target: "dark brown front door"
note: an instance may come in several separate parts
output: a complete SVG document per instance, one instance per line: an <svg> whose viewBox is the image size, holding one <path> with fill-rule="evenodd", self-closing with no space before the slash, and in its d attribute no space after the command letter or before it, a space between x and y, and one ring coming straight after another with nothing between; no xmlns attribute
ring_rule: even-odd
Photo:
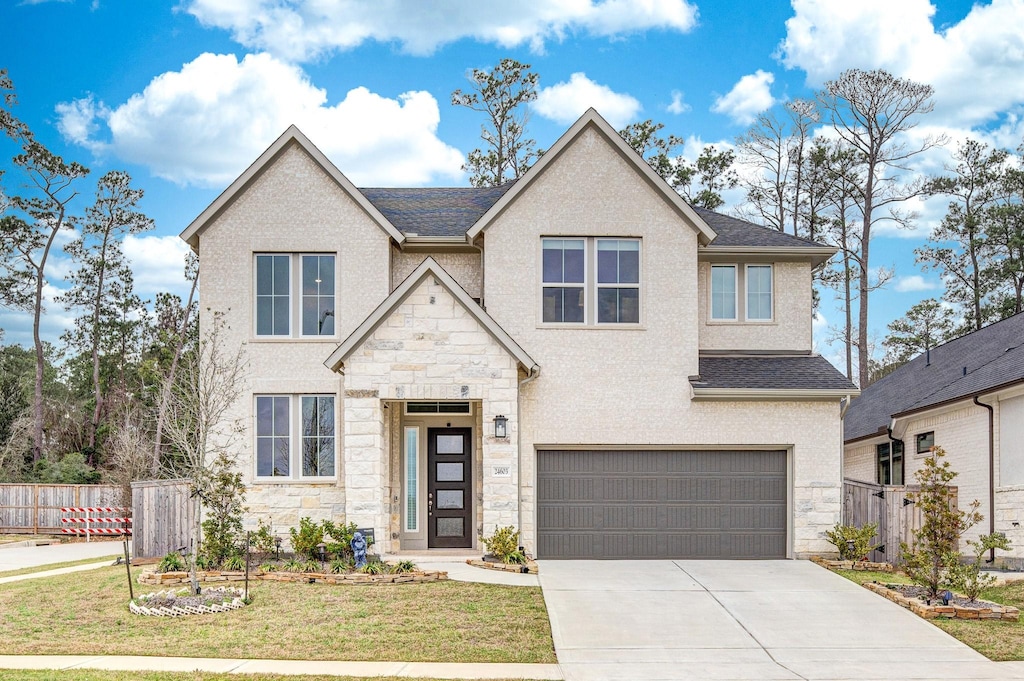
<svg viewBox="0 0 1024 681"><path fill-rule="evenodd" d="M429 428L428 436L428 548L472 548L471 495L472 484L471 465L471 428Z"/></svg>

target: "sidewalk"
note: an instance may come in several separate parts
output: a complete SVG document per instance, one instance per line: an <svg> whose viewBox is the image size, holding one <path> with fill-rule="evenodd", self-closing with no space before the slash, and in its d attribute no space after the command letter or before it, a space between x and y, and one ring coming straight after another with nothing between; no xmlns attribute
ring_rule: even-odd
<svg viewBox="0 0 1024 681"><path fill-rule="evenodd" d="M389 662L266 660L131 656L18 656L0 655L0 669L52 669L57 670L80 669L186 672L200 671L212 673L306 675L329 675L363 677L384 676L450 679L526 679L548 681L560 681L563 677L558 664L488 663Z"/></svg>

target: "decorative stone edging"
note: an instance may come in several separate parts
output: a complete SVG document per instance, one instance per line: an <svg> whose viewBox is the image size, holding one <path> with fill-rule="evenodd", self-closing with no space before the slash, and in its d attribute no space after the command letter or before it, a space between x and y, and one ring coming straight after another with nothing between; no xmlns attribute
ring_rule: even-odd
<svg viewBox="0 0 1024 681"><path fill-rule="evenodd" d="M536 562L529 560L524 564L510 564L487 561L479 559L467 559L466 563L471 566L514 573L533 574L535 575L539 573L539 568Z"/></svg>
<svg viewBox="0 0 1024 681"><path fill-rule="evenodd" d="M1019 609L1012 606L1005 606L980 600L984 607L970 608L953 605L930 605L918 599L905 596L901 593L876 582L863 583L864 587L898 604L925 619L947 618L952 619L998 619L1017 622L1019 618Z"/></svg>
<svg viewBox="0 0 1024 681"><path fill-rule="evenodd" d="M828 559L817 556L813 556L809 559L815 563L830 570L877 571L891 573L895 571L894 567L891 564L883 562L857 561L845 561Z"/></svg>
<svg viewBox="0 0 1024 681"><path fill-rule="evenodd" d="M200 605L187 605L163 606L150 608L132 601L129 602L129 609L132 613L145 616L170 617L226 612L244 607L243 595L241 590L228 587L217 589L211 589L205 592L208 595L212 593L218 593L224 596L232 596L231 600L220 604ZM138 596L135 601L145 601L157 598L166 598L178 596L177 592L166 590Z"/></svg>
<svg viewBox="0 0 1024 681"><path fill-rule="evenodd" d="M422 571L418 570L403 573L385 574L347 573L299 573L280 571L271 572L253 571L249 572L249 580L255 580L304 583L348 584L379 584L424 583L448 580L447 571ZM190 575L186 572L169 572L165 573L143 572L138 575L138 583L162 586L188 583ZM245 580L245 572L213 571L199 571L197 575L198 581L205 583L223 581L236 582Z"/></svg>

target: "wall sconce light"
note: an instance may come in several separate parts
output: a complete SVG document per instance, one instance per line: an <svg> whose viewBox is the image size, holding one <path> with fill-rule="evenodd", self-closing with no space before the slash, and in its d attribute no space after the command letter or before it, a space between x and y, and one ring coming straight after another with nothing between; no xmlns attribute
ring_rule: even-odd
<svg viewBox="0 0 1024 681"><path fill-rule="evenodd" d="M507 437L507 418L503 415L497 415L494 419L494 434L495 438L502 439Z"/></svg>

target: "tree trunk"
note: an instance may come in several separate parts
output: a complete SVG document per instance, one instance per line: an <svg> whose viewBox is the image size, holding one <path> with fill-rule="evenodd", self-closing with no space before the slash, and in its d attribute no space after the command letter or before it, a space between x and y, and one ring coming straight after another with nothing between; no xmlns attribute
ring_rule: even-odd
<svg viewBox="0 0 1024 681"><path fill-rule="evenodd" d="M96 296L94 300L92 326L92 346L91 350L92 358L94 399L95 403L89 437L90 457L94 457L98 430L103 404L103 400L100 382L100 372L98 348L99 344L99 321L106 266L106 249L109 237L109 230L105 233L101 253L101 261L98 276ZM95 466L95 460L90 463Z"/></svg>
<svg viewBox="0 0 1024 681"><path fill-rule="evenodd" d="M174 383L182 349L183 337L189 321L190 316L198 281L198 271L192 284L180 328L176 330L177 339L168 375L161 390L161 396L157 414L156 433L155 431L153 461L154 471L159 471L162 447L162 437L170 391Z"/></svg>
<svg viewBox="0 0 1024 681"><path fill-rule="evenodd" d="M857 342L858 352L858 387L862 390L868 386L869 370L868 323L869 265L870 233L872 224L873 192L875 165L874 159L869 159L866 170L866 180L863 201L863 215L859 280L859 305Z"/></svg>

